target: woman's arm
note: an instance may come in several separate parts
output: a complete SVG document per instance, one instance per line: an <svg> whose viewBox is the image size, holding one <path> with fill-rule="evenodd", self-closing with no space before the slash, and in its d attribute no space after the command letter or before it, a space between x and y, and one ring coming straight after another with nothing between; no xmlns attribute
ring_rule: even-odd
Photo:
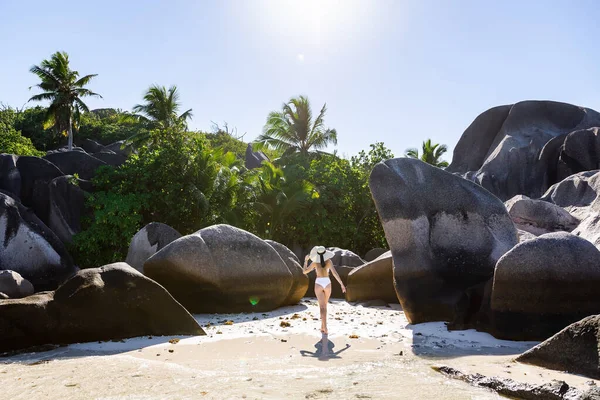
<svg viewBox="0 0 600 400"><path fill-rule="evenodd" d="M339 283L344 294L346 292L346 288L342 281L333 264L331 260L326 261L329 265L329 267L334 276Z"/></svg>
<svg viewBox="0 0 600 400"><path fill-rule="evenodd" d="M307 267L307 263L309 259L309 255L308 254L305 258L303 267L302 268L303 272L305 275L307 274L315 268L315 264L313 263L311 263L311 265Z"/></svg>

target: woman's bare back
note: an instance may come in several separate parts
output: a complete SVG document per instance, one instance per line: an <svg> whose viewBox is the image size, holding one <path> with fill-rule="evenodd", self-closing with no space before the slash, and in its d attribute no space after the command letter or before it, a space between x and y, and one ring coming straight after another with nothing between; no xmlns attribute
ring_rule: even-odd
<svg viewBox="0 0 600 400"><path fill-rule="evenodd" d="M319 263L313 263L315 264L315 268L316 276L319 277L329 277L329 267L332 261L328 260L325 263L325 267L321 266L321 264Z"/></svg>

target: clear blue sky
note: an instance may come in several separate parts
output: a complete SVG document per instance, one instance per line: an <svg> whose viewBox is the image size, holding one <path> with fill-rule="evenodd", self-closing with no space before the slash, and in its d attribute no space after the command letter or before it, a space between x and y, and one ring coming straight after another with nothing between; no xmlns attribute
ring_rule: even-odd
<svg viewBox="0 0 600 400"><path fill-rule="evenodd" d="M304 94L310 98L315 114L325 101L328 107L326 124L338 130L338 153L351 156L375 141L383 141L397 156L428 138L448 145L451 151L466 127L481 112L493 106L529 99L550 99L600 109L599 2L592 0L539 1L531 0L475 1L375 0L305 1L262 0L194 1L42 1L0 0L0 103L21 107L34 92L27 90L37 79L27 70L60 49L69 53L73 70L99 74L89 87L105 98L88 100L90 108L111 107L130 110L150 84L178 85L184 109L193 108L192 128L206 130L215 122L226 121L249 141L260 134L268 112L279 108L289 97Z"/></svg>

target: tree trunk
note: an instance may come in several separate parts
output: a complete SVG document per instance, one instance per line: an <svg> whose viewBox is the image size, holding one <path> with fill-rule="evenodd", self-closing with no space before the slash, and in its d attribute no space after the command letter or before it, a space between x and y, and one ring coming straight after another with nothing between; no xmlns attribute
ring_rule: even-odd
<svg viewBox="0 0 600 400"><path fill-rule="evenodd" d="M72 151L73 143L72 121L72 116L69 116L68 136L68 151Z"/></svg>

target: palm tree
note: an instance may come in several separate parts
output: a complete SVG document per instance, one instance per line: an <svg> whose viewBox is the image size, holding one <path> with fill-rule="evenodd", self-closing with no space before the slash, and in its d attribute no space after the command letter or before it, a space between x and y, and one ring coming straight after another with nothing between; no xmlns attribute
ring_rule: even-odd
<svg viewBox="0 0 600 400"><path fill-rule="evenodd" d="M296 152L306 154L312 149L316 150L325 148L330 143L337 144L337 133L335 129L329 129L324 126L324 118L327 110L325 103L317 117L313 122L310 103L307 97L301 96L296 98L292 98L282 106L282 111L273 111L268 115L267 122L263 130L263 134L259 136L254 146L256 151L267 146L280 151L287 155Z"/></svg>
<svg viewBox="0 0 600 400"><path fill-rule="evenodd" d="M405 155L406 157L418 159L429 164L442 168L448 167L448 162L440 160L442 156L447 150L447 146L442 144L436 144L432 145L430 138L422 143L422 153L419 157L419 151L415 148L411 148L406 150Z"/></svg>
<svg viewBox="0 0 600 400"><path fill-rule="evenodd" d="M42 82L34 86L44 91L42 93L32 96L28 101L40 101L49 100L50 104L45 115L44 130L54 126L60 134L68 134L68 149L72 151L73 137L73 125L78 125L81 112L89 112L88 106L80 99L89 96L101 97L100 95L84 88L97 74L87 75L79 78L79 72L71 70L69 64L69 58L67 52L55 52L49 60L43 60L39 66L35 65L31 67L30 71L39 77Z"/></svg>
<svg viewBox="0 0 600 400"><path fill-rule="evenodd" d="M145 103L133 106L133 111L138 114L139 118L149 123L150 126L163 129L181 126L186 128L187 120L193 116L191 108L180 115L177 114L181 105L179 101L179 94L176 86L172 86L167 90L165 86L152 85L147 91L144 97Z"/></svg>

